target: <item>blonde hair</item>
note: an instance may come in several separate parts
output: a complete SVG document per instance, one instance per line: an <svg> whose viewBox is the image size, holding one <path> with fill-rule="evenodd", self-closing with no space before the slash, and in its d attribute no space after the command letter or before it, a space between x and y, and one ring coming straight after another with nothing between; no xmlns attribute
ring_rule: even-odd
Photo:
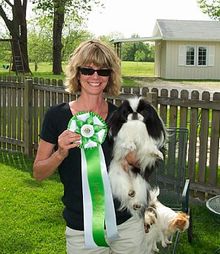
<svg viewBox="0 0 220 254"><path fill-rule="evenodd" d="M120 60L117 56L113 49L102 42L97 40L90 40L82 43L78 46L70 57L69 62L67 66L65 71L66 77L65 83L66 89L69 93L73 93L81 91L81 87L79 81L79 67L80 67L92 64L100 68L108 68L112 70L110 75L109 80L104 92L110 95L115 96L119 94L121 82Z"/></svg>

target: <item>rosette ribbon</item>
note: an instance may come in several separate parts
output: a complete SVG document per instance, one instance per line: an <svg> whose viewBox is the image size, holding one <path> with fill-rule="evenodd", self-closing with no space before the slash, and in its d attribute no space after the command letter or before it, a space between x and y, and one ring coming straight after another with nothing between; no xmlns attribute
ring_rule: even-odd
<svg viewBox="0 0 220 254"><path fill-rule="evenodd" d="M81 148L81 162L82 180L84 228L85 246L89 248L95 248L98 246L108 246L105 236L105 227L108 242L114 240L119 237L118 236L114 206L112 194L103 151L101 145L105 140L107 133L107 126L104 120L97 114L93 112L79 112L71 118L68 125L68 129L81 135L81 142L79 147Z"/></svg>

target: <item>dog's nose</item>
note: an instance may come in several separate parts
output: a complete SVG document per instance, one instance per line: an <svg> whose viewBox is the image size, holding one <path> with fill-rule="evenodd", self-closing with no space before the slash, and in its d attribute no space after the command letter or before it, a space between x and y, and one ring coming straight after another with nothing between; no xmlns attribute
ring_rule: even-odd
<svg viewBox="0 0 220 254"><path fill-rule="evenodd" d="M133 112L132 115L132 120L138 120L138 113L137 112Z"/></svg>

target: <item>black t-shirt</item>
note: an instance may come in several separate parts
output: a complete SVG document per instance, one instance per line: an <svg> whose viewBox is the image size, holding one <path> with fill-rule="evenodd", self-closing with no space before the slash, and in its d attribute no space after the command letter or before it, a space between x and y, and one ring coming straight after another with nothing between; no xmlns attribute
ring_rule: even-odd
<svg viewBox="0 0 220 254"><path fill-rule="evenodd" d="M58 169L61 181L64 187L64 194L62 198L63 203L65 207L63 214L65 220L68 227L78 230L83 230L83 197L82 192L81 169L81 154L79 148L73 148L75 149L70 149L69 154L63 161L60 165ZM40 136L43 140L56 145L58 141L58 137L63 131L67 129L68 123L72 116L72 112L71 111L68 103L64 103L51 107L47 112L45 116ZM117 211L121 203L115 198L114 203L116 212L116 216L117 224L121 224L132 216L126 210L122 211ZM105 157L107 169L110 163L112 151L112 144L109 142L108 135L102 145L102 147ZM108 115L106 121L107 121L111 114L116 108L116 106L108 102Z"/></svg>

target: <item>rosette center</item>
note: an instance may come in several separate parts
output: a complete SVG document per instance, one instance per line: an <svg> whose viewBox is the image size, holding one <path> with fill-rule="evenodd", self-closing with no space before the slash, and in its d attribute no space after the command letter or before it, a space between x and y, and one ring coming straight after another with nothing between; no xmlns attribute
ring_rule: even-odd
<svg viewBox="0 0 220 254"><path fill-rule="evenodd" d="M89 124L84 124L81 128L81 135L87 138L89 138L93 136L95 132L93 126Z"/></svg>

